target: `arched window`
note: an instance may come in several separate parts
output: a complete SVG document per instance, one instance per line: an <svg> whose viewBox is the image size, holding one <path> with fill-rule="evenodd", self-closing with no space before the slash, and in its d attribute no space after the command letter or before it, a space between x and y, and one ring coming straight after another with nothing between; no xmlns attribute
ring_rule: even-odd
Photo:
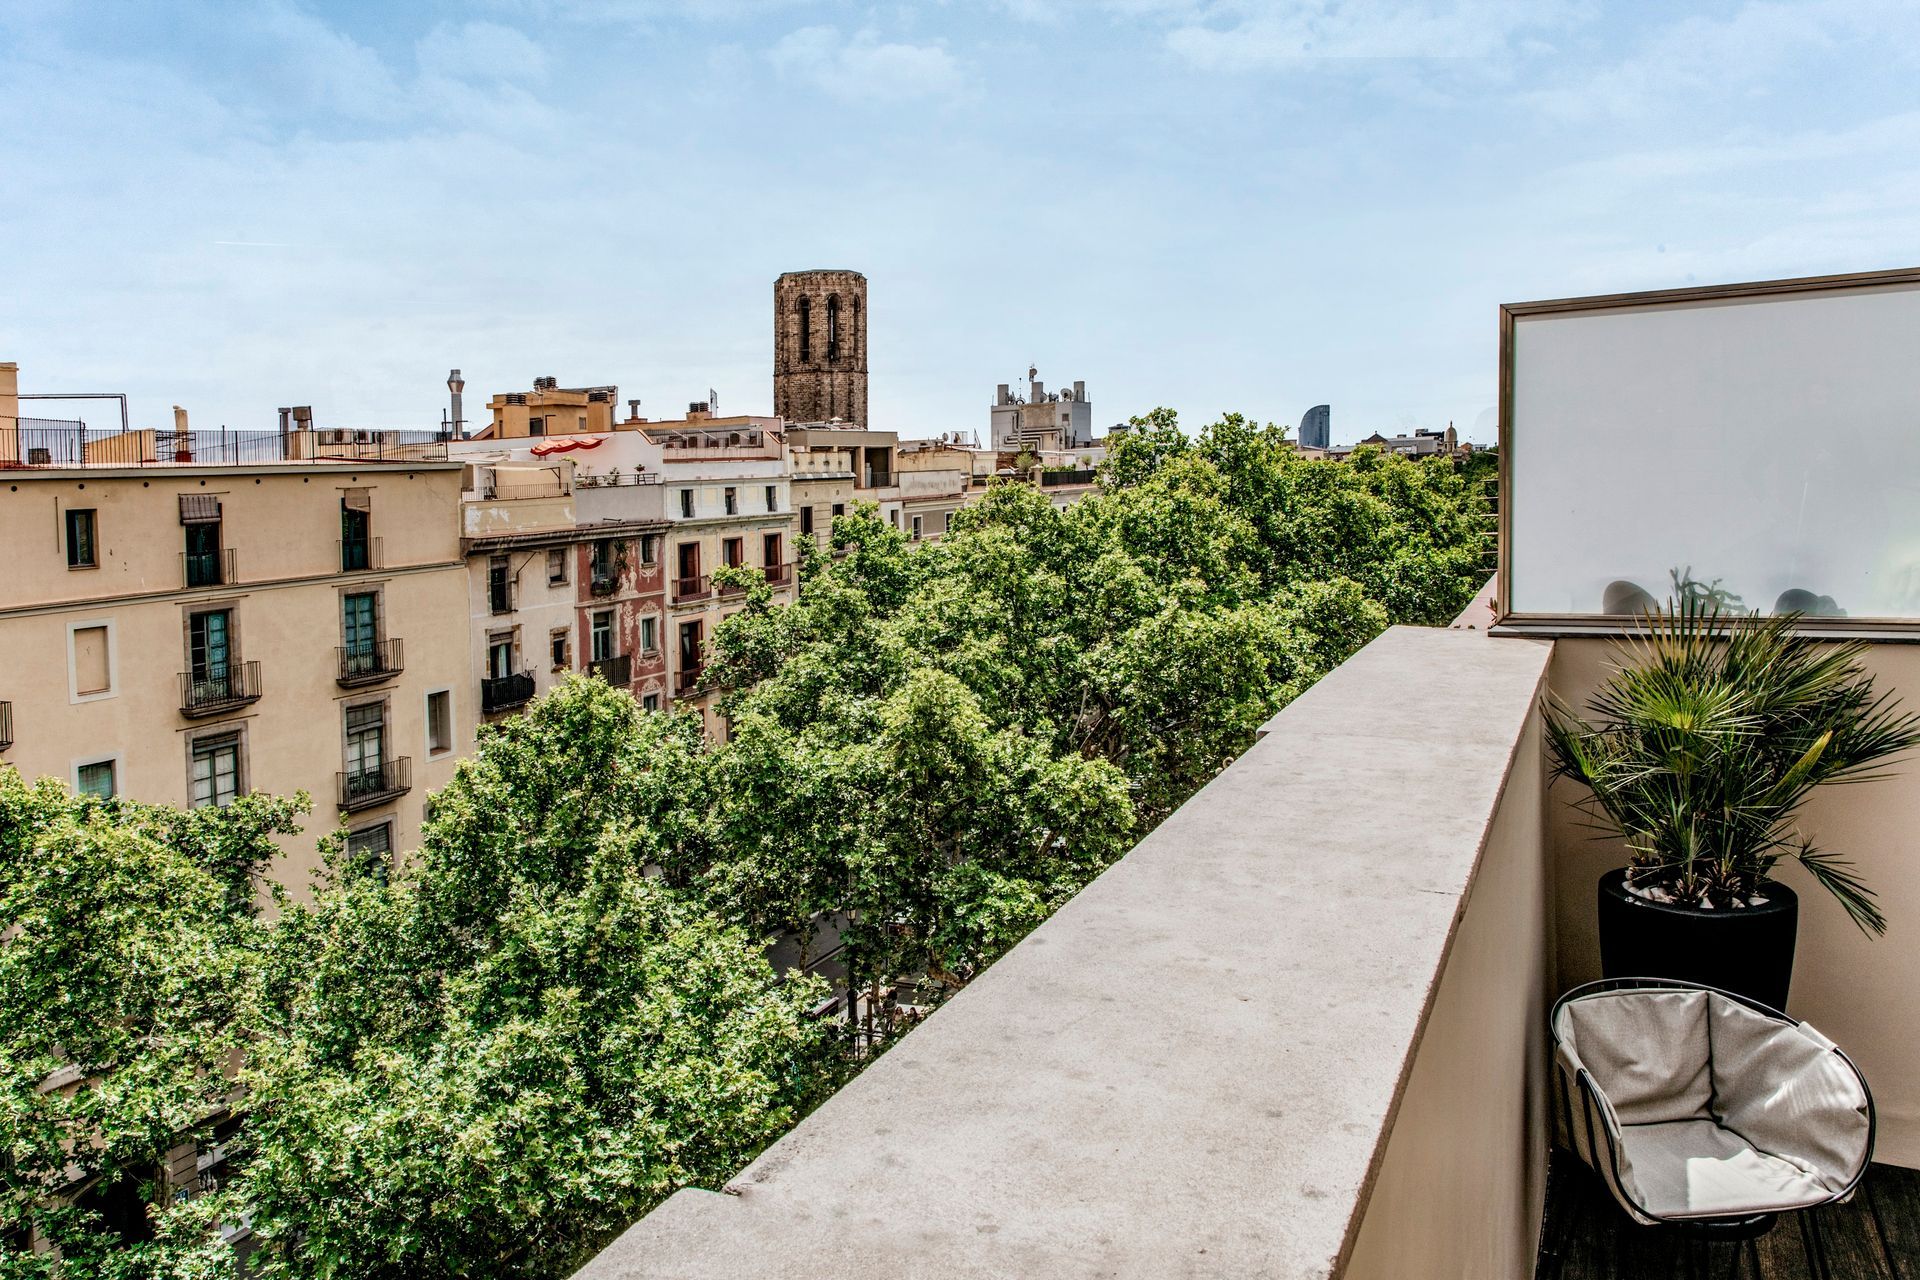
<svg viewBox="0 0 1920 1280"><path fill-rule="evenodd" d="M810 299L803 297L798 301L799 331L799 359L803 364L811 360Z"/></svg>
<svg viewBox="0 0 1920 1280"><path fill-rule="evenodd" d="M840 359L839 301L836 294L829 296L827 304L827 359L831 362Z"/></svg>

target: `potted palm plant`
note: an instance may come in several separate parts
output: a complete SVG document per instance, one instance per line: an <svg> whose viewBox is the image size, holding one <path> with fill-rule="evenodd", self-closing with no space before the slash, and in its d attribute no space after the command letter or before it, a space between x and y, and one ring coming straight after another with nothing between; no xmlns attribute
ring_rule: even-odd
<svg viewBox="0 0 1920 1280"><path fill-rule="evenodd" d="M1588 701L1589 721L1554 699L1546 719L1554 774L1586 785L1579 803L1597 829L1626 839L1628 864L1601 877L1598 918L1605 976L1653 976L1705 982L1784 1009L1792 970L1799 904L1793 890L1771 877L1781 859L1795 860L1871 935L1884 933L1885 917L1847 859L1816 847L1793 823L1796 809L1815 786L1883 778L1877 766L1920 742L1920 716L1903 712L1863 668L1864 644L1822 641L1797 632L1798 614L1773 617L1726 613L1712 600L1684 595L1664 611L1649 613L1639 634L1624 644L1616 672Z"/></svg>

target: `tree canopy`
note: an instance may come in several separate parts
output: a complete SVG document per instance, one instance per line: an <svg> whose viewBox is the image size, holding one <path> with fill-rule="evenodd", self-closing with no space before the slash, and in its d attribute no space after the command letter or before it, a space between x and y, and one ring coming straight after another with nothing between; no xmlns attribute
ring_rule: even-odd
<svg viewBox="0 0 1920 1280"><path fill-rule="evenodd" d="M935 1004L999 957L1249 745L1260 724L1391 622L1444 623L1469 602L1488 570L1483 482L1451 459L1412 461L1363 449L1343 464L1300 458L1278 430L1229 415L1190 438L1164 409L1134 421L1102 466L1102 491L1062 508L1040 487L997 481L935 542L914 542L867 504L834 521L829 548L804 538L798 599L779 604L754 570L718 570L744 588L744 607L717 627L705 671L728 729L713 743L693 716L649 713L596 679L571 678L520 716L492 726L432 802L421 848L394 866L356 863L333 835L328 874L311 899L256 913L253 886L305 804L262 797L191 813L86 798L0 774L0 1276L225 1276L236 1261L217 1228L250 1222L253 1270L279 1277L558 1276L680 1185L719 1185L898 1029L888 991ZM155 1172L171 1150L219 1132L232 1171L202 1195L175 1199ZM9 1242L29 1223L61 1252L29 1255ZM805 973L825 946L837 946L833 986ZM783 974L768 960L778 942L799 957ZM818 1016L832 995L852 1029Z"/></svg>

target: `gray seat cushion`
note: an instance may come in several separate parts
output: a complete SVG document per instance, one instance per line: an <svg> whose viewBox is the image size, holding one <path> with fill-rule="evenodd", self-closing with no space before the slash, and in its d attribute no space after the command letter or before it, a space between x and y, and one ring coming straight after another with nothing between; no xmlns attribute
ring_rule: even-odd
<svg viewBox="0 0 1920 1280"><path fill-rule="evenodd" d="M1871 1145L1870 1105L1864 1084L1842 1053L1813 1027L1769 1016L1716 992L1679 988L1601 990L1566 1002L1555 1017L1556 1061L1580 1116L1570 1137L1582 1158L1601 1172L1624 1207L1644 1221L1758 1214L1813 1207L1846 1194L1866 1165ZM1577 1080L1584 1070L1596 1094L1589 1107Z"/></svg>

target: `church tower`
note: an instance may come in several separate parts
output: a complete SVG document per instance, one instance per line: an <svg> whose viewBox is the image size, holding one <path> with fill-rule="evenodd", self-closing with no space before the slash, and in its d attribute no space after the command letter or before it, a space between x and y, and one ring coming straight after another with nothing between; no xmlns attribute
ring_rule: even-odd
<svg viewBox="0 0 1920 1280"><path fill-rule="evenodd" d="M861 273L844 270L814 270L781 274L774 287L774 414L792 422L840 422L861 427L868 426L867 282Z"/></svg>

